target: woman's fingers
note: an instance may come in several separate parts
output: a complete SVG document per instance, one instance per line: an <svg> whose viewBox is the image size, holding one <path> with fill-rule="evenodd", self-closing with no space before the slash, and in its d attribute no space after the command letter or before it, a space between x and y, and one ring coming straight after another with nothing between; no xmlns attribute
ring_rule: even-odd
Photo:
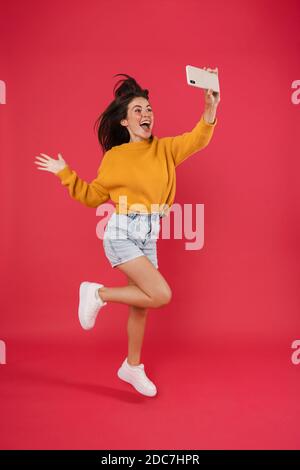
<svg viewBox="0 0 300 470"><path fill-rule="evenodd" d="M35 158L40 161L45 162L51 161L49 160L51 159L47 159L42 157L36 156Z"/></svg>
<svg viewBox="0 0 300 470"><path fill-rule="evenodd" d="M215 73L218 73L218 68L217 67L214 69L209 68L205 67L203 67L204 70Z"/></svg>
<svg viewBox="0 0 300 470"><path fill-rule="evenodd" d="M43 153L40 153L40 155L42 155L46 158L51 159L51 157Z"/></svg>
<svg viewBox="0 0 300 470"><path fill-rule="evenodd" d="M34 161L34 162L39 170L42 170L50 172L56 174L66 166L66 162L63 158L61 153L58 153L58 160L52 158L48 155L43 153L41 153L42 156L36 156L36 161Z"/></svg>

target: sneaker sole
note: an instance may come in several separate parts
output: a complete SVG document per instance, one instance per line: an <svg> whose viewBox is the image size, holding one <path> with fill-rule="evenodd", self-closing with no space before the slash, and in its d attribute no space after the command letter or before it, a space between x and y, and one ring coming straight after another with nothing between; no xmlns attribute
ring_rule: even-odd
<svg viewBox="0 0 300 470"><path fill-rule="evenodd" d="M154 397L157 393L157 391L152 391L154 392L148 391L150 392L144 391L146 390L139 389L139 387L133 383L126 377L122 375L123 373L122 369L120 368L117 373L118 377L122 380L128 383L134 387L138 392L146 396L150 397Z"/></svg>
<svg viewBox="0 0 300 470"><path fill-rule="evenodd" d="M84 320L85 311L84 309L84 305L88 294L89 282L85 282L80 283L79 296L79 301L78 316L81 327L86 330L92 329L94 327L87 326Z"/></svg>

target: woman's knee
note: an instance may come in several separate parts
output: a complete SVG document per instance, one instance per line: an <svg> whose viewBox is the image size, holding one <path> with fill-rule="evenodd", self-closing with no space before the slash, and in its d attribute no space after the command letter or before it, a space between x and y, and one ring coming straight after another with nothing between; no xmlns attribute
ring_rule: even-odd
<svg viewBox="0 0 300 470"><path fill-rule="evenodd" d="M120 266L117 267L126 274L129 285L135 285L143 291L150 299L149 307L159 307L167 304L171 301L172 293L169 285L163 277L146 257L139 257Z"/></svg>
<svg viewBox="0 0 300 470"><path fill-rule="evenodd" d="M157 308L166 305L170 302L172 297L172 293L171 289L167 287L162 287L164 288L153 290L149 296L151 300L151 305L148 305L153 308ZM137 286L132 280L128 279L128 285L132 285Z"/></svg>
<svg viewBox="0 0 300 470"><path fill-rule="evenodd" d="M160 307L166 305L171 302L172 297L172 293L171 289L166 287L167 288L165 288L158 292L153 295L153 305L155 308Z"/></svg>

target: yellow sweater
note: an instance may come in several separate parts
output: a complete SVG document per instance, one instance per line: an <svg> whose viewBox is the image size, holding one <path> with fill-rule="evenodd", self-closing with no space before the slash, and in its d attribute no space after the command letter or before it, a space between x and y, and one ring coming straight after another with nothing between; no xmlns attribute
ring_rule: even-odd
<svg viewBox="0 0 300 470"><path fill-rule="evenodd" d="M190 156L207 146L213 134L214 128L217 123L217 118L212 125L208 123L202 117L191 131L172 137L158 138L154 136L152 141L129 142L113 147L104 154L95 179L88 183L81 179L68 165L56 174L60 178L62 185L68 187L70 196L89 207L97 207L110 199L115 203L116 213L139 212L143 213L160 212L162 216L168 213L174 201L176 189L176 175L175 168Z"/></svg>

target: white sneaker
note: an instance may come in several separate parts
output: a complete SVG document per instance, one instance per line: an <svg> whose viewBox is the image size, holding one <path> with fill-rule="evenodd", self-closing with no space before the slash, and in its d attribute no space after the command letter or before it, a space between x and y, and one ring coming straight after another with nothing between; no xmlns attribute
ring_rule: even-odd
<svg viewBox="0 0 300 470"><path fill-rule="evenodd" d="M156 387L153 382L149 380L145 373L144 368L144 363L137 366L133 366L129 365L126 358L117 373L118 377L123 380L129 383L139 392L144 395L151 397L155 396L157 393Z"/></svg>
<svg viewBox="0 0 300 470"><path fill-rule="evenodd" d="M78 311L79 321L83 329L88 330L94 327L95 322L99 311L101 307L107 304L107 302L104 302L98 295L97 290L104 285L85 281L80 284L79 295L79 306Z"/></svg>

